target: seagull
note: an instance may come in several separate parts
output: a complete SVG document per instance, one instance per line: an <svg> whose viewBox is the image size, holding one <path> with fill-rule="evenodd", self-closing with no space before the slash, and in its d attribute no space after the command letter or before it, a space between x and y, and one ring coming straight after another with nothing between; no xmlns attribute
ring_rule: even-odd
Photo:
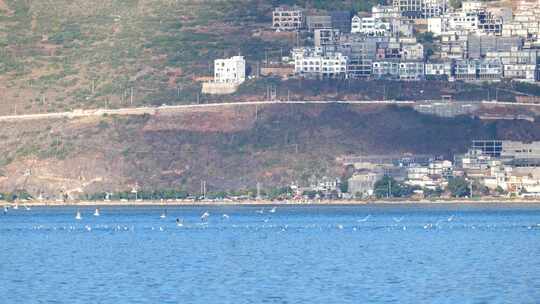
<svg viewBox="0 0 540 304"><path fill-rule="evenodd" d="M264 208L260 208L262 209L256 211L256 213L261 214L265 213L264 212Z"/></svg>
<svg viewBox="0 0 540 304"><path fill-rule="evenodd" d="M268 211L270 212L268 213L275 213L276 211L276 207L274 207Z"/></svg>
<svg viewBox="0 0 540 304"><path fill-rule="evenodd" d="M208 211L205 211L201 216L201 218L200 216L201 221L207 221L210 215Z"/></svg>
<svg viewBox="0 0 540 304"><path fill-rule="evenodd" d="M343 225L339 224L337 226L338 229L342 230L344 227Z"/></svg>
<svg viewBox="0 0 540 304"><path fill-rule="evenodd" d="M393 218L394 222L398 223L402 221L404 218L404 217L397 218L395 217Z"/></svg>
<svg viewBox="0 0 540 304"><path fill-rule="evenodd" d="M449 222L453 221L454 217L454 215L452 215L446 220Z"/></svg>
<svg viewBox="0 0 540 304"><path fill-rule="evenodd" d="M167 215L167 211L165 209L164 211L160 216L160 218L163 218L161 219L166 218Z"/></svg>
<svg viewBox="0 0 540 304"><path fill-rule="evenodd" d="M224 220L227 220L231 217L229 215L225 214L223 214L222 217Z"/></svg>
<svg viewBox="0 0 540 304"><path fill-rule="evenodd" d="M183 220L182 220L178 218L176 220L176 224L178 227L182 227L183 225Z"/></svg>
<svg viewBox="0 0 540 304"><path fill-rule="evenodd" d="M361 219L357 220L357 222L366 222L371 216L372 215L367 215L367 216Z"/></svg>

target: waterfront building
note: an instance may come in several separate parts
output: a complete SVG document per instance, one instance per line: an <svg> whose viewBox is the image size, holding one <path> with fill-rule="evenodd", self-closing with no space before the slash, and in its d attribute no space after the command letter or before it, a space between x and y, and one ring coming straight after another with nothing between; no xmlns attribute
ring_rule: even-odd
<svg viewBox="0 0 540 304"><path fill-rule="evenodd" d="M374 195L374 187L376 182L384 176L383 172L377 171L362 171L356 173L350 178L348 180L348 192L353 195L363 197L368 197Z"/></svg>

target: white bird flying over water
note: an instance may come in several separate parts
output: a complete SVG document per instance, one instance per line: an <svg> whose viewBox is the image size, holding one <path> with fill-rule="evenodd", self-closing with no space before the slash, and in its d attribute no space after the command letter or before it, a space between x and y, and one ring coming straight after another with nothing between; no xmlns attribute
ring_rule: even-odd
<svg viewBox="0 0 540 304"><path fill-rule="evenodd" d="M357 220L357 222L366 222L371 216L372 215L367 215L367 216L361 219Z"/></svg>
<svg viewBox="0 0 540 304"><path fill-rule="evenodd" d="M209 220L208 219L210 215L211 214L207 211L206 211L201 215L200 219L203 221Z"/></svg>
<svg viewBox="0 0 540 304"><path fill-rule="evenodd" d="M397 218L395 217L393 218L394 222L398 223L402 221L404 218L404 217Z"/></svg>
<svg viewBox="0 0 540 304"><path fill-rule="evenodd" d="M222 217L224 220L227 220L231 217L229 215L225 214L223 214Z"/></svg>
<svg viewBox="0 0 540 304"><path fill-rule="evenodd" d="M274 207L268 211L270 212L268 213L275 213L276 211L276 207Z"/></svg>
<svg viewBox="0 0 540 304"><path fill-rule="evenodd" d="M446 220L449 222L453 221L454 217L454 215L452 215Z"/></svg>

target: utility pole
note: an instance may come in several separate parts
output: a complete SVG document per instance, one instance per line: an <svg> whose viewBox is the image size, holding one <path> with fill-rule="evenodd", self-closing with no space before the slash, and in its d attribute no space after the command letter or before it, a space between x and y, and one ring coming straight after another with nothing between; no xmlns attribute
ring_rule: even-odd
<svg viewBox="0 0 540 304"><path fill-rule="evenodd" d="M258 119L258 106L256 103L255 108L255 121L259 120Z"/></svg>

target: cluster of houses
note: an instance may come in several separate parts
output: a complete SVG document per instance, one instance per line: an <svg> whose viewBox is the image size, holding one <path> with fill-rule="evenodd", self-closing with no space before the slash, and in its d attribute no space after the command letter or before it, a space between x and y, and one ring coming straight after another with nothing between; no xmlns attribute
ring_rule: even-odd
<svg viewBox="0 0 540 304"><path fill-rule="evenodd" d="M474 140L469 150L464 154L455 156L453 161L435 158L424 155L400 157L392 156L352 157L345 160L345 164L354 166L356 172L348 181L348 194L355 197L370 197L374 195L375 183L386 175L392 177L396 180L417 189L415 193L422 194L426 191L443 191L447 188L449 180L453 178L462 178L468 182L471 190L479 185L483 188L485 193L473 193L473 195L485 195L487 192L519 197L540 197L540 142L532 142L528 143L515 141L487 140Z"/></svg>
<svg viewBox="0 0 540 304"><path fill-rule="evenodd" d="M371 13L360 13L353 15L347 11L321 12L305 10L298 7L279 7L274 10L272 27L276 31L303 31L311 34L313 45L294 48L290 57L284 59L284 64L289 65L296 76L310 78L354 78L412 80L437 79L472 81L499 81L505 79L532 82L539 80L540 18L540 1L520 1L513 7L495 6L483 1L465 1L459 9L452 9L445 0L394 0L386 5L373 6Z"/></svg>

